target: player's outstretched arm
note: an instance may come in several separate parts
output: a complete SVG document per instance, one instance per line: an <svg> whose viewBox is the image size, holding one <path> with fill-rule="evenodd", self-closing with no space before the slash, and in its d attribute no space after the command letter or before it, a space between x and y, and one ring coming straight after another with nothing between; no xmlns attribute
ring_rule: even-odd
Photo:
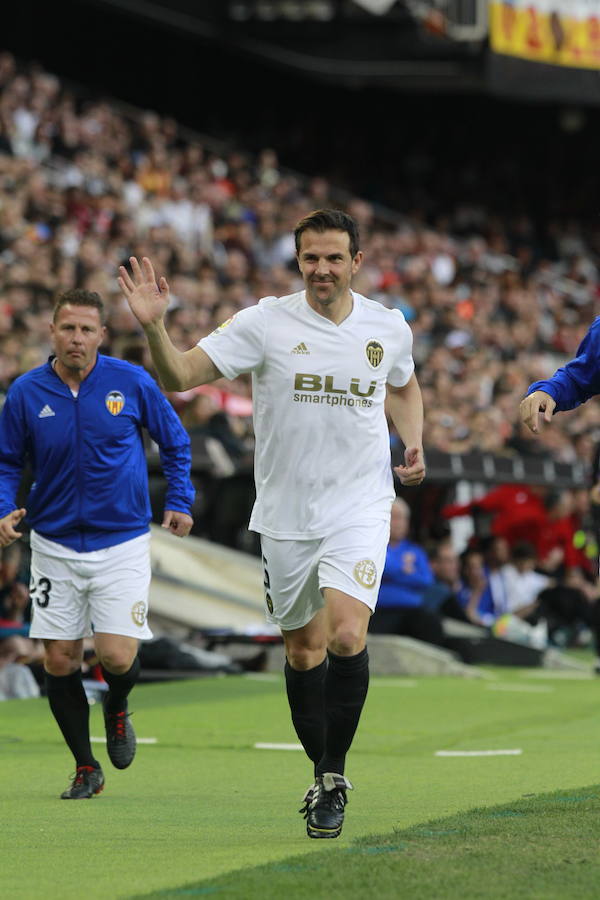
<svg viewBox="0 0 600 900"><path fill-rule="evenodd" d="M539 429L539 417L543 412L543 420L547 423L551 423L553 412L556 406L556 401L546 392L539 390L533 392L522 400L520 404L519 410L521 421L534 433L538 433Z"/></svg>
<svg viewBox="0 0 600 900"><path fill-rule="evenodd" d="M405 465L395 467L394 471L404 486L417 486L424 480L426 472L422 443L423 423L423 407L421 391L414 373L405 386L398 388L388 385L386 402L388 411L394 425L405 446Z"/></svg>
<svg viewBox="0 0 600 900"><path fill-rule="evenodd" d="M201 348L196 347L184 352L178 350L173 344L169 337L164 324L164 317L169 305L170 299L168 283L164 275L157 281L151 261L145 256L140 264L136 257L130 257L131 272L124 265L119 268L118 282L133 313L144 329L153 361L164 389L171 391L182 391L217 379L222 375L208 355Z"/></svg>

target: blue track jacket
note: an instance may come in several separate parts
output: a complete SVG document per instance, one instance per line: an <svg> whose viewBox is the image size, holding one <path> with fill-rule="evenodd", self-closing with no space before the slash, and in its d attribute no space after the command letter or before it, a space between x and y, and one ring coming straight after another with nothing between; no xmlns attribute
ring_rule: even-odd
<svg viewBox="0 0 600 900"><path fill-rule="evenodd" d="M165 509L189 513L196 493L190 479L191 458L189 437L174 410L149 374L140 366L99 354L94 368L81 383L77 399L53 370L51 361L17 378L9 389L0 418L0 518L13 511L23 469L29 463L34 479L26 504L28 524L42 536L81 552L113 546L147 532L151 518L147 466L141 430L144 426L158 446L167 486Z"/></svg>
<svg viewBox="0 0 600 900"><path fill-rule="evenodd" d="M597 316L580 345L575 358L557 370L551 379L538 381L531 384L527 391L526 396L537 390L546 391L556 402L555 412L573 409L594 396L600 394L600 317Z"/></svg>

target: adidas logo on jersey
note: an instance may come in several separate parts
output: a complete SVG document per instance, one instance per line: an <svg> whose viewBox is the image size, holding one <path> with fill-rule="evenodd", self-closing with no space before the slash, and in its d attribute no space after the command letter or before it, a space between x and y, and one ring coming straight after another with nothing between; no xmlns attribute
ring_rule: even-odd
<svg viewBox="0 0 600 900"><path fill-rule="evenodd" d="M304 342L301 342L295 347L291 351L292 354L303 355L310 355L310 352Z"/></svg>
<svg viewBox="0 0 600 900"><path fill-rule="evenodd" d="M40 418L55 416L55 413L50 406L46 404L39 413L38 416Z"/></svg>

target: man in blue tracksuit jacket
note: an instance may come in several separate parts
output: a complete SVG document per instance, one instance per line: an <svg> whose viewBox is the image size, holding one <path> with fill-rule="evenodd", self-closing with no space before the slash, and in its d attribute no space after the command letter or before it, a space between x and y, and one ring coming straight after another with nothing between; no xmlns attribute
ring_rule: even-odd
<svg viewBox="0 0 600 900"><path fill-rule="evenodd" d="M90 748L89 708L81 677L83 638L94 632L95 646L109 690L103 699L108 756L117 768L126 768L133 760L137 741L127 713L127 698L139 675L138 641L153 637L147 623L150 576L150 506L142 427L146 429L159 448L167 487L163 525L176 535L185 537L192 527L191 509L195 493L190 478L190 436L150 375L140 367L97 353L105 334L103 302L97 293L74 289L61 295L56 302L51 329L56 354L46 364L18 377L10 387L0 419L0 546L7 546L22 535L17 529L24 516L31 527L31 596L33 612L30 635L44 640L47 695L50 707L77 765L72 785L60 796L65 799L89 798L104 789L104 775ZM15 500L25 465L31 468L34 480L24 509L16 509Z"/></svg>

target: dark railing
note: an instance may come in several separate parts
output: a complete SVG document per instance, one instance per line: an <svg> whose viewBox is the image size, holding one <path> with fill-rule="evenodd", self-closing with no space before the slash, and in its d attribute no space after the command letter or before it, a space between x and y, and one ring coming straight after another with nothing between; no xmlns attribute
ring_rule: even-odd
<svg viewBox="0 0 600 900"><path fill-rule="evenodd" d="M477 452L471 452L463 454L445 453L438 450L426 450L427 480L446 483L455 483L460 480L483 483L519 483L531 485L547 485L562 489L585 487L589 484L590 474L587 468L582 462L572 463L557 462L547 457L503 456ZM393 454L394 465L400 462L401 453Z"/></svg>

